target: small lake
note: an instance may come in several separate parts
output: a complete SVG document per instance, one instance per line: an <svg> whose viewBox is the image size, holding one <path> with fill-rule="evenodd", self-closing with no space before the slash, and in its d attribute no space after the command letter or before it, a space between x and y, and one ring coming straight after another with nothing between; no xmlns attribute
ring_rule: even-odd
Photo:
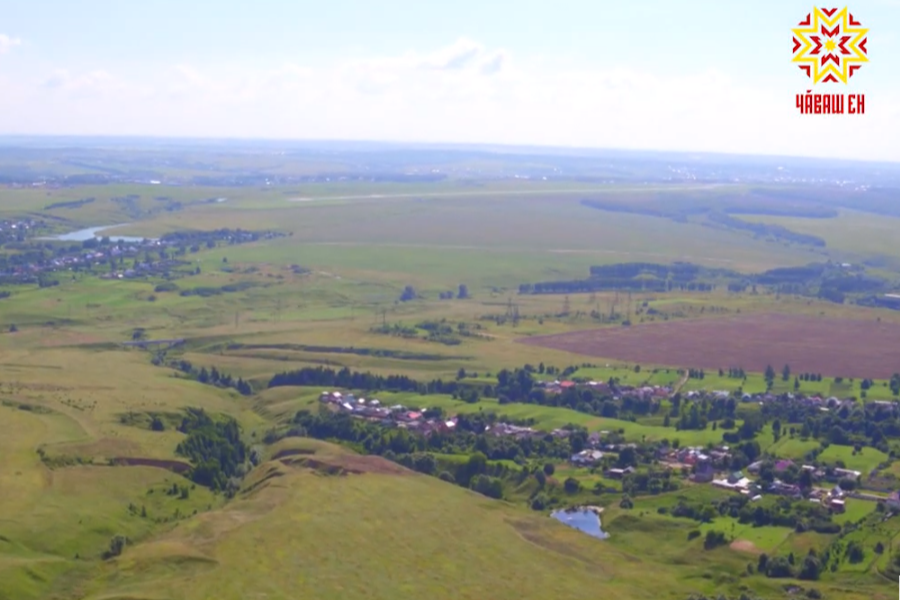
<svg viewBox="0 0 900 600"><path fill-rule="evenodd" d="M136 243L143 241L144 238L131 236L118 236L107 234L103 236L102 232L118 227L124 226L125 224L120 225L107 226L96 226L54 236L50 236L42 239L61 241L80 242L86 241L95 238L100 238L108 236L113 243L119 241Z"/></svg>
<svg viewBox="0 0 900 600"><path fill-rule="evenodd" d="M568 510L558 510L551 513L551 517L570 527L576 528L587 534L600 539L606 539L610 535L601 529L601 523L599 515L591 509L570 509Z"/></svg>

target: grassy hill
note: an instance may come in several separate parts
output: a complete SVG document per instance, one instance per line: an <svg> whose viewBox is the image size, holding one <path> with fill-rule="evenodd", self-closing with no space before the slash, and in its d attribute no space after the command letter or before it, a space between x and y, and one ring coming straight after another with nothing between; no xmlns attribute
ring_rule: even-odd
<svg viewBox="0 0 900 600"><path fill-rule="evenodd" d="M303 454L291 455L285 446L279 448L284 458L262 464L247 481L243 493L225 509L203 515L132 549L128 548L122 556L102 566L83 587L86 599L134 598L178 599L232 598L334 598L359 599L416 597L482 599L486 594L499 600L532 597L582 598L588 590L614 589L625 598L656 598L664 588L665 576L652 589L641 584L638 576L644 561L547 519L424 476L405 471L381 459L354 456L322 443L302 446ZM341 466L351 471L341 475L328 475L323 465Z"/></svg>

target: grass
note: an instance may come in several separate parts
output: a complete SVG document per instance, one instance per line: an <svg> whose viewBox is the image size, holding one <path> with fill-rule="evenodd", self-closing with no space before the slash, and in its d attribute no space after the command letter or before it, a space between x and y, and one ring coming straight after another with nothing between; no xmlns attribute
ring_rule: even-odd
<svg viewBox="0 0 900 600"><path fill-rule="evenodd" d="M853 447L845 446L830 445L819 455L819 459L826 463L833 463L840 460L844 462L846 468L859 471L865 475L877 468L880 463L887 461L888 457L885 453L873 448L867 447L862 448L861 452L856 453Z"/></svg>
<svg viewBox="0 0 900 600"><path fill-rule="evenodd" d="M40 442L78 440L85 434L75 422L60 414L42 414L0 405L0 413L6 432L0 439L0 452L5 457L0 469L0 483L4 490L0 505L3 546L6 550L0 557L0 597L39 598L47 586L66 574L80 571L85 561L95 560L107 549L111 537L120 533L137 543L165 524L222 503L204 488L193 488L187 501L164 494L172 484L192 486L186 479L159 469L140 467L77 466L50 471L41 462L35 450ZM137 512L129 512L128 505L133 505ZM146 517L141 517L140 508L145 508Z"/></svg>
<svg viewBox="0 0 900 600"><path fill-rule="evenodd" d="M493 580L491 596L499 599L552 593L561 597L576 597L584 588L610 585L613 578L640 569L621 558L615 550L552 521L513 509L428 477L369 475L326 478L282 469L283 476L222 512L207 515L193 524L184 524L147 545L128 552L97 581L104 594L190 598L241 598L251 591L283 598L284 590L303 597L352 599L431 595L465 598L484 598L484 581ZM653 591L619 581L615 587L630 598L650 598ZM328 550L309 551L328 538ZM215 547L215 561L201 547ZM671 581L676 574L673 569L660 579ZM282 539L277 547L270 547L265 540ZM182 578L189 575L193 583L183 588ZM89 593L87 598L99 597L99 591ZM282 536L286 527L295 534ZM425 560L428 569L417 568ZM203 559L203 569L195 567Z"/></svg>
<svg viewBox="0 0 900 600"><path fill-rule="evenodd" d="M779 441L768 447L767 452L782 459L802 460L808 452L820 448L820 443L815 440L804 440L798 437L782 436Z"/></svg>
<svg viewBox="0 0 900 600"><path fill-rule="evenodd" d="M890 235L890 231L895 231L900 219L883 215L876 215L844 209L837 218L823 219L745 215L740 217L746 221L771 223L783 226L799 233L814 235L824 238L830 247L853 254L859 257L869 255L886 255L900 260L900 254L895 246L882 244L885 235Z"/></svg>

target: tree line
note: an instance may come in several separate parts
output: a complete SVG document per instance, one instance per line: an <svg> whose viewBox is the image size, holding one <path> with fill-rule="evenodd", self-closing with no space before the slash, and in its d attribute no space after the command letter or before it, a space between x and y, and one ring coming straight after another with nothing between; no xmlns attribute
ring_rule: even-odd
<svg viewBox="0 0 900 600"><path fill-rule="evenodd" d="M252 395L253 390L251 385L240 377L236 378L227 373L221 372L214 366L207 370L205 366L197 369L193 364L186 360L181 359L168 362L168 366L176 369L187 375L192 379L204 384L218 387L235 389L242 395L247 396ZM158 364L162 361L163 352L160 356L153 360Z"/></svg>

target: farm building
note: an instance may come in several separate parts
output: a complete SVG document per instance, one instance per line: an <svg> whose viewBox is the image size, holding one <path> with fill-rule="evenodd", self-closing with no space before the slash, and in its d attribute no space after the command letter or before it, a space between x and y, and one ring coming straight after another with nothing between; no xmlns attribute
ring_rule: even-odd
<svg viewBox="0 0 900 600"><path fill-rule="evenodd" d="M599 463L603 457L603 453L598 450L584 450L576 454L571 457L570 460L573 464L580 466L593 466Z"/></svg>

